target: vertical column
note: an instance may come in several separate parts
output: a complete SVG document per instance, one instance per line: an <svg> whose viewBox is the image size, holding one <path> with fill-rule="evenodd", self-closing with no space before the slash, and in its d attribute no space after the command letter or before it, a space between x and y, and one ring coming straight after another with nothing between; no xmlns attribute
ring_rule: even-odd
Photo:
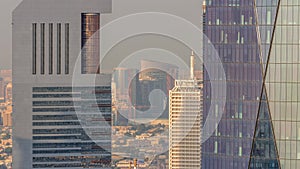
<svg viewBox="0 0 300 169"><path fill-rule="evenodd" d="M69 23L66 23L65 26L65 74L69 74Z"/></svg>
<svg viewBox="0 0 300 169"><path fill-rule="evenodd" d="M58 23L57 26L57 74L61 74L61 23Z"/></svg>
<svg viewBox="0 0 300 169"><path fill-rule="evenodd" d="M50 23L49 26L49 74L53 74L53 23Z"/></svg>
<svg viewBox="0 0 300 169"><path fill-rule="evenodd" d="M37 41L36 37L37 25L38 24L34 23L32 25L32 74L34 74L35 76L36 72L36 55L37 57L36 52L36 47Z"/></svg>
<svg viewBox="0 0 300 169"><path fill-rule="evenodd" d="M40 45L40 70L41 74L45 74L45 23L41 23L40 25L41 29L40 42L41 40Z"/></svg>

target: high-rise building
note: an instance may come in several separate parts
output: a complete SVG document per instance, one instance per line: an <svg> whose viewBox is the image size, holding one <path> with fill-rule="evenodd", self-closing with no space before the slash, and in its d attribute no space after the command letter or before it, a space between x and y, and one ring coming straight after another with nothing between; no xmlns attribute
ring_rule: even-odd
<svg viewBox="0 0 300 169"><path fill-rule="evenodd" d="M4 97L4 93L5 83L4 79L1 77L0 78L0 97Z"/></svg>
<svg viewBox="0 0 300 169"><path fill-rule="evenodd" d="M114 69L113 78L113 114L114 126L127 126L129 121L129 119L133 119L134 113L134 107L136 104L137 96L138 74L138 70L136 69L124 68L119 67Z"/></svg>
<svg viewBox="0 0 300 169"><path fill-rule="evenodd" d="M37 168L41 169L52 168L59 168L63 169L72 168L110 168L111 156L111 75L103 74L98 74L99 58L97 45L99 40L98 33L94 34L99 27L99 14L111 13L112 0L50 0L25 0L13 11L13 113L13 169L24 169ZM72 81L76 78L82 79L90 77L95 77L95 86L88 83L73 86ZM82 66L75 67L78 56ZM75 77L73 72L80 72ZM92 35L92 41L88 40Z"/></svg>
<svg viewBox="0 0 300 169"><path fill-rule="evenodd" d="M12 83L8 83L5 87L4 91L5 93L4 92L5 101L8 102L6 101L11 101L12 99Z"/></svg>
<svg viewBox="0 0 300 169"><path fill-rule="evenodd" d="M199 81L194 78L194 73L193 64L194 56L191 56L191 79L187 80L175 80L175 86L169 93L169 100L170 104L169 111L169 169L199 169L201 166L201 154L202 114L202 89L200 88Z"/></svg>
<svg viewBox="0 0 300 169"><path fill-rule="evenodd" d="M0 100L4 100L4 92L5 84L4 79L0 77Z"/></svg>
<svg viewBox="0 0 300 169"><path fill-rule="evenodd" d="M175 79L178 78L178 72L179 68L176 66L172 64L154 61L148 60L141 60L141 71L139 74L139 81L138 85L137 90L142 92L138 92L137 107L137 108L141 110L145 110L150 109L151 105L153 109L153 111L155 111L159 112L162 107L164 108L164 112L161 114L160 118L164 119L168 119L168 102L167 98L169 94L169 90L171 90L174 86ZM158 97L150 103L149 96L151 92L156 89L160 89L167 96L166 98L162 97Z"/></svg>
<svg viewBox="0 0 300 169"><path fill-rule="evenodd" d="M6 89L7 91L7 86L10 88L8 88L10 92L10 93L9 93L11 97L11 88L12 77L11 70L0 70L0 98L1 98L0 100L5 102L7 99L7 94L5 93L7 93Z"/></svg>
<svg viewBox="0 0 300 169"><path fill-rule="evenodd" d="M226 104L222 118L214 133L203 145L202 168L209 169L230 169L235 168L244 169L248 168L255 169L276 168L295 169L300 165L300 131L299 110L300 100L299 85L300 77L299 71L300 67L299 48L300 39L299 35L300 25L299 15L300 9L300 1L296 0L205 0L204 12L204 32L218 52L226 74L227 92ZM211 103L219 101L211 99L211 91L209 75L205 70L204 75L204 122L208 115ZM214 115L218 116L222 110L218 104L213 104ZM203 53L209 57L209 50Z"/></svg>
<svg viewBox="0 0 300 169"><path fill-rule="evenodd" d="M7 106L7 108L2 114L2 118L3 126L6 127L12 127L12 106Z"/></svg>

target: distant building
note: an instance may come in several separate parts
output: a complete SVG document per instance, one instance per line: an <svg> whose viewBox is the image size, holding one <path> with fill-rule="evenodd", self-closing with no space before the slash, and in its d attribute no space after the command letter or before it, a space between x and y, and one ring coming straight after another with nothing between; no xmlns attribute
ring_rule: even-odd
<svg viewBox="0 0 300 169"><path fill-rule="evenodd" d="M169 100L170 104L169 111L169 169L197 169L201 168L201 145L202 123L202 104L203 97L202 90L199 86L198 80L195 79L194 74L194 57L192 54L191 59L191 76L190 80L175 80L175 86L169 93Z"/></svg>
<svg viewBox="0 0 300 169"><path fill-rule="evenodd" d="M129 121L128 119L133 119L134 114L134 110L133 106L135 106L137 101L137 94L138 74L138 70L134 69L122 68L116 68L114 69L113 78L112 88L113 92L113 121L114 121L113 125L116 126L127 126Z"/></svg>
<svg viewBox="0 0 300 169"><path fill-rule="evenodd" d="M117 168L120 169L146 169L145 165L143 160L133 159L123 159L125 160L118 161L116 165Z"/></svg>
<svg viewBox="0 0 300 169"><path fill-rule="evenodd" d="M160 62L149 60L141 60L141 68L142 72L140 72L139 77L140 80L157 79L163 79L170 80L165 76L170 76L170 78L176 78L178 75L178 67L172 64L168 63ZM166 85L171 85L174 86L174 84L172 85L171 82L167 83L166 81Z"/></svg>
<svg viewBox="0 0 300 169"><path fill-rule="evenodd" d="M8 69L4 70L0 70L0 77L2 77L3 78L5 82L11 82L12 80L12 70L11 69Z"/></svg>
<svg viewBox="0 0 300 169"><path fill-rule="evenodd" d="M203 71L197 70L194 71L194 75L196 79L196 80L203 81Z"/></svg>
<svg viewBox="0 0 300 169"><path fill-rule="evenodd" d="M130 95L136 90L135 88L138 78L139 77L135 77L138 75L138 71L137 69L125 68L115 68L114 71L113 81L116 85L116 91L118 95L116 96L121 97L118 99L122 99L122 96L130 94Z"/></svg>
<svg viewBox="0 0 300 169"><path fill-rule="evenodd" d="M4 96L5 82L4 80L1 76L0 78L0 100L3 99L4 101Z"/></svg>
<svg viewBox="0 0 300 169"><path fill-rule="evenodd" d="M12 127L12 106L8 106L7 110L5 110L2 114L2 118L4 128L5 127Z"/></svg>
<svg viewBox="0 0 300 169"><path fill-rule="evenodd" d="M11 100L12 90L12 84L11 86L12 78L12 71L10 70L0 70L0 102L4 102L8 99L5 98L7 98L6 91L7 86L9 87L9 91L8 91L10 96L10 100ZM7 84L11 83L10 84L10 85Z"/></svg>
<svg viewBox="0 0 300 169"><path fill-rule="evenodd" d="M5 87L4 93L5 101L8 102L6 101L11 101L12 99L12 83L8 83Z"/></svg>
<svg viewBox="0 0 300 169"><path fill-rule="evenodd" d="M168 90L169 92L174 86L174 78L178 78L178 67L168 63L159 62L148 60L142 60L141 63L141 71L139 74L139 84L137 88L137 90L142 92L138 92L137 107L137 109L142 110L144 111L149 109L150 107L149 96L152 91L156 89L162 90L168 98L169 94ZM151 106L153 106L153 110L158 110L164 106L165 110L162 114L160 118L168 119L168 99L164 100L163 98L158 98L156 99L155 99Z"/></svg>

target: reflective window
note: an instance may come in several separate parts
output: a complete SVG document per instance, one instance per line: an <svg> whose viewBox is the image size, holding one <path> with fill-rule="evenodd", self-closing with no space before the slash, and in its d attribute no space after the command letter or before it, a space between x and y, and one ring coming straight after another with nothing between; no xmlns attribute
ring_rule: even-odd
<svg viewBox="0 0 300 169"><path fill-rule="evenodd" d="M98 13L82 13L81 18L81 48L82 48L81 55L81 68L82 74L94 74L99 73L100 55L100 41L99 37L100 23L100 14Z"/></svg>

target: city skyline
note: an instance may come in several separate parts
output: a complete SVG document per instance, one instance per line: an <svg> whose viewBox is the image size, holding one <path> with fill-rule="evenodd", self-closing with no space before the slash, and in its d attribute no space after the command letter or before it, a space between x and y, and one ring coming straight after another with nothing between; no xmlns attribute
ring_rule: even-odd
<svg viewBox="0 0 300 169"><path fill-rule="evenodd" d="M0 66L0 167L19 169L77 168L132 169L297 169L300 163L300 0L192 0L185 2L178 0L88 0L23 0L12 13L12 69L1 66L10 62L3 61Z"/></svg>

